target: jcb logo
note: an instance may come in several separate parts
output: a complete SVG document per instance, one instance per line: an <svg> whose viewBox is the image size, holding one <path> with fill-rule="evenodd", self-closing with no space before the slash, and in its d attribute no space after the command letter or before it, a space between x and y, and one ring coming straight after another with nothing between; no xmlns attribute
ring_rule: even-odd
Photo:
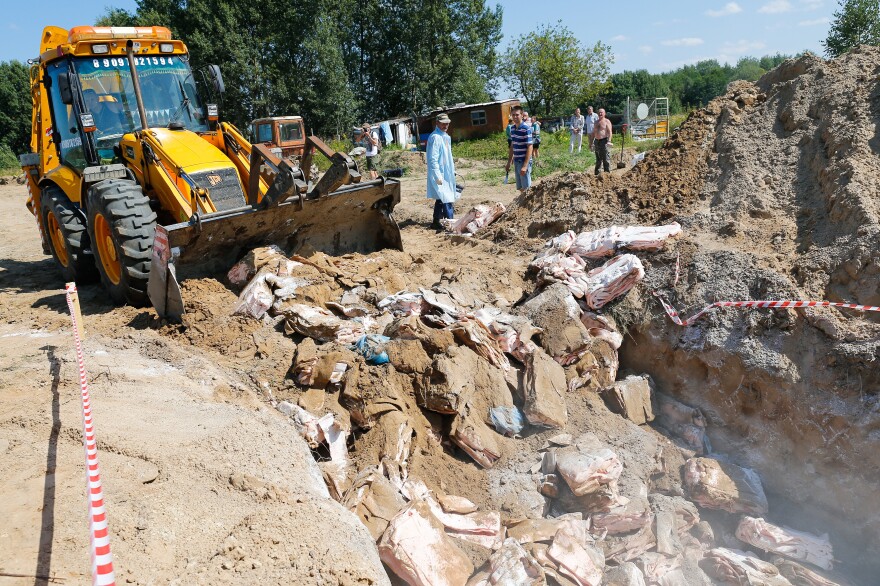
<svg viewBox="0 0 880 586"><path fill-rule="evenodd" d="M207 176L207 178L212 187L217 185L222 182L222 177L218 175L212 174Z"/></svg>

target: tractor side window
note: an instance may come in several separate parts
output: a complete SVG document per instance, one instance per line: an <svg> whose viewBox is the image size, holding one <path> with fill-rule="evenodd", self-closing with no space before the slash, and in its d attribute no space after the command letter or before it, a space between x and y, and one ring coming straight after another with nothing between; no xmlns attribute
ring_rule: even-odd
<svg viewBox="0 0 880 586"><path fill-rule="evenodd" d="M50 94L52 106L54 139L59 141L57 145L60 160L79 170L85 169L86 163L82 143L82 137L80 133L73 107L62 102L59 87L58 78L68 72L67 62L61 61L50 64L47 68L47 72L52 81Z"/></svg>
<svg viewBox="0 0 880 586"><path fill-rule="evenodd" d="M257 126L257 142L273 142L272 131L272 124L261 124Z"/></svg>

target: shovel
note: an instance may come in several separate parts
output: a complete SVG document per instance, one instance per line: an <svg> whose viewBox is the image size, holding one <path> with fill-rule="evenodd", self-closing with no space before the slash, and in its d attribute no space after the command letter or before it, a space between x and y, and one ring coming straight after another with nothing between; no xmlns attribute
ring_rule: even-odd
<svg viewBox="0 0 880 586"><path fill-rule="evenodd" d="M509 172L510 171L506 172L505 177L503 181L504 186L505 185L509 183Z"/></svg>
<svg viewBox="0 0 880 586"><path fill-rule="evenodd" d="M622 169L626 167L626 164L623 159L623 155L625 140L626 133L627 129L625 124L622 131L621 150L619 160L615 167L618 169Z"/></svg>

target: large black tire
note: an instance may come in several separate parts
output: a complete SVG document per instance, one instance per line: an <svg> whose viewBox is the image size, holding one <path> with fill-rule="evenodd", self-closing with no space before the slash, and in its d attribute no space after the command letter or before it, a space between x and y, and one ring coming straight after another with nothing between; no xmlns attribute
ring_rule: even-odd
<svg viewBox="0 0 880 586"><path fill-rule="evenodd" d="M74 281L80 284L95 282L99 277L89 246L89 240L84 219L77 208L57 185L48 185L42 189L41 200L41 208L42 220L51 253L66 282Z"/></svg>
<svg viewBox="0 0 880 586"><path fill-rule="evenodd" d="M148 303L147 289L153 242L157 217L142 189L136 182L122 179L109 179L91 186L88 193L88 230L97 267L102 283L114 302L118 304L129 303L139 307Z"/></svg>

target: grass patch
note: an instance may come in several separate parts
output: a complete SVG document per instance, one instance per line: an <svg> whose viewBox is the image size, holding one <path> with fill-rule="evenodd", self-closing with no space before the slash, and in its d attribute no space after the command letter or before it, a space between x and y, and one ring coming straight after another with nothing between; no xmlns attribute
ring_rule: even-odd
<svg viewBox="0 0 880 586"><path fill-rule="evenodd" d="M578 172L585 172L592 169L595 163L595 155L589 150L587 139L584 139L581 152L569 153L570 135L566 130L554 133L541 132L541 144L537 161L532 170L532 178L544 177L552 173L559 171L567 172L571 171Z"/></svg>
<svg viewBox="0 0 880 586"><path fill-rule="evenodd" d="M554 133L545 131L541 133L541 144L537 161L532 170L532 178L541 178L556 172L591 172L595 164L595 154L589 150L587 138L584 139L581 152L569 153L570 136L567 129ZM488 184L500 184L504 177L504 169L508 156L507 138L503 131L483 138L452 143L453 156L458 159L489 163L491 168L472 173L470 177ZM656 149L664 143L663 139L635 141L628 136L625 142L626 148L641 152ZM621 134L615 134L612 141L613 145L611 163L613 169L619 159L622 138ZM670 115L670 131L677 129L687 117L689 113Z"/></svg>
<svg viewBox="0 0 880 586"><path fill-rule="evenodd" d="M498 168L485 169L469 175L468 179L471 178L488 185L498 185L502 184L505 174L505 173L502 163ZM508 181L514 181L514 177L510 177ZM511 168L511 176L513 172Z"/></svg>
<svg viewBox="0 0 880 586"><path fill-rule="evenodd" d="M557 171L585 171L592 168L596 158L585 146L581 153L568 153L569 135L567 131L554 133L541 132L542 141L536 166L533 166L532 174L533 178L543 177ZM488 169L474 175L490 183L500 183L504 176L504 169L508 156L508 147L505 133L496 133L485 138L454 143L452 147L454 157L498 164L497 168Z"/></svg>
<svg viewBox="0 0 880 586"><path fill-rule="evenodd" d="M637 153L641 153L659 148L666 141L663 139L644 139L646 140L633 141L631 144L631 148L633 148Z"/></svg>
<svg viewBox="0 0 880 586"><path fill-rule="evenodd" d="M12 150L7 145L0 143L0 175L18 175L22 173L18 158Z"/></svg>
<svg viewBox="0 0 880 586"><path fill-rule="evenodd" d="M503 131L484 138L453 143L452 147L453 157L485 161L506 161L508 152L508 148L506 135Z"/></svg>

